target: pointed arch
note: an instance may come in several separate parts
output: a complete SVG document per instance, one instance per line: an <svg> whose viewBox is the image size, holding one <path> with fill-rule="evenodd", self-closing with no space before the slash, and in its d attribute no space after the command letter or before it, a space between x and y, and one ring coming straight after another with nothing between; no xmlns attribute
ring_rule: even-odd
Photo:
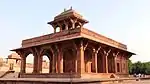
<svg viewBox="0 0 150 84"><path fill-rule="evenodd" d="M53 56L53 54L51 50L49 49L51 48L45 48L47 49L43 49L41 52L40 57L40 66L41 64L40 71L42 73L51 73L52 71L53 59L54 61ZM46 60L42 60L45 58L46 58Z"/></svg>
<svg viewBox="0 0 150 84"><path fill-rule="evenodd" d="M28 53L30 54L26 55L26 65L25 72L28 73L32 73L33 72L34 62L34 55L32 53Z"/></svg>

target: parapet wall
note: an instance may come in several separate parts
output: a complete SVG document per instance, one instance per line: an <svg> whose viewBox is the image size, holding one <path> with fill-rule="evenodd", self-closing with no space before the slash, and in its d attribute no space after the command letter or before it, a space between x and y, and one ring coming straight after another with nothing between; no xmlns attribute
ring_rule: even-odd
<svg viewBox="0 0 150 84"><path fill-rule="evenodd" d="M64 40L69 39L81 37L85 38L81 35L84 34L86 35L88 39L94 38L98 39L99 41L107 45L111 46L125 50L127 50L127 46L123 44L112 39L111 39L99 34L85 28L74 28L76 29L67 30L63 30L65 31L50 34L37 37L29 39L24 40L23 39L22 44L23 49L24 47L28 47L40 45L48 43L50 43ZM94 40L96 39L92 39Z"/></svg>

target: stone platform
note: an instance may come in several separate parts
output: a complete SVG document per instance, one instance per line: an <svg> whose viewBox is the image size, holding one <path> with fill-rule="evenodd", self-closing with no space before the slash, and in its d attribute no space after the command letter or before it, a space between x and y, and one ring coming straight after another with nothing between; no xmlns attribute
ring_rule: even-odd
<svg viewBox="0 0 150 84"><path fill-rule="evenodd" d="M133 82L131 83L137 82L135 78L122 78L118 79L114 78L108 79L90 79L74 78L6 78L8 79L4 78L0 78L0 84L114 84L118 83L117 84L121 83L122 84L122 83L125 84L123 83L127 84L131 82ZM138 84L140 84L139 81Z"/></svg>

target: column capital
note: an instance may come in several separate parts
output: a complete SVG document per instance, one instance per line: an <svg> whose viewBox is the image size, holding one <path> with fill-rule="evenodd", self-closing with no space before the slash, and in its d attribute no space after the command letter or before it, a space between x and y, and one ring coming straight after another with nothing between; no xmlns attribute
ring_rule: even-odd
<svg viewBox="0 0 150 84"><path fill-rule="evenodd" d="M111 51L111 49L110 49L107 51L104 50L105 57L106 56L108 56Z"/></svg>
<svg viewBox="0 0 150 84"><path fill-rule="evenodd" d="M84 47L84 51L85 51L88 45L88 40Z"/></svg>
<svg viewBox="0 0 150 84"><path fill-rule="evenodd" d="M101 47L100 45L97 49L93 48L93 52L96 54L98 54L99 50L100 52Z"/></svg>
<svg viewBox="0 0 150 84"><path fill-rule="evenodd" d="M83 25L81 22L80 22L77 23L79 24L82 29Z"/></svg>
<svg viewBox="0 0 150 84"><path fill-rule="evenodd" d="M77 18L73 19L69 17L69 18L71 22L72 23L76 23L77 22Z"/></svg>
<svg viewBox="0 0 150 84"><path fill-rule="evenodd" d="M117 57L119 54L119 52L115 53L113 53L113 57L116 58L117 58Z"/></svg>

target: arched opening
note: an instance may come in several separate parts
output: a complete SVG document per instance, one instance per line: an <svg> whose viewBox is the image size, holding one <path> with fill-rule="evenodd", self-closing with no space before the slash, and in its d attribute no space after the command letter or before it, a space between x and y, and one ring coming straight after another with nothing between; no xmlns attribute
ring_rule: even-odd
<svg viewBox="0 0 150 84"><path fill-rule="evenodd" d="M41 66L41 71L39 72L44 73L51 73L52 71L53 60L53 56L52 52L48 49L45 50L44 49L41 55L41 64L40 62Z"/></svg>
<svg viewBox="0 0 150 84"><path fill-rule="evenodd" d="M98 71L97 69L98 73L103 73L104 64L102 63L104 62L103 58L103 54L100 52L98 52L97 59L97 67Z"/></svg>
<svg viewBox="0 0 150 84"><path fill-rule="evenodd" d="M81 27L79 23L75 23L75 28L80 28Z"/></svg>
<svg viewBox="0 0 150 84"><path fill-rule="evenodd" d="M83 52L85 53L84 56L85 60L84 58L85 62L85 72L90 73L92 70L92 50L91 49L87 49Z"/></svg>
<svg viewBox="0 0 150 84"><path fill-rule="evenodd" d="M60 32L60 27L58 25L55 30L56 32Z"/></svg>
<svg viewBox="0 0 150 84"><path fill-rule="evenodd" d="M49 60L48 56L44 55L42 58L42 73L49 73L49 68L50 58Z"/></svg>
<svg viewBox="0 0 150 84"><path fill-rule="evenodd" d="M31 53L27 55L26 58L26 68L25 66L26 71L24 72L28 73L32 73L33 72L34 62L34 57L32 53Z"/></svg>
<svg viewBox="0 0 150 84"><path fill-rule="evenodd" d="M65 73L76 72L76 58L75 51L72 49L65 49L67 50L63 51L63 72Z"/></svg>

